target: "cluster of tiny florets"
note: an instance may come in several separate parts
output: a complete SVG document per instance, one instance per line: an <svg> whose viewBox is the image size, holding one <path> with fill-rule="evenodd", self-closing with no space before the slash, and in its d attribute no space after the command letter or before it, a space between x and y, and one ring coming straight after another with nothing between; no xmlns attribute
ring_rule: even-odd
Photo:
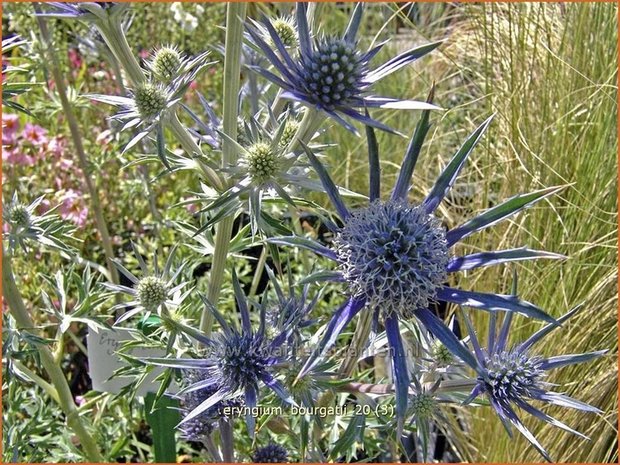
<svg viewBox="0 0 620 465"><path fill-rule="evenodd" d="M160 81L167 84L171 82L174 77L178 74L182 61L181 55L175 48L167 47L162 47L155 52L151 62L150 67L155 77Z"/></svg>
<svg viewBox="0 0 620 465"><path fill-rule="evenodd" d="M247 335L234 334L230 335L221 335L214 346L212 356L216 361L221 377L221 384L232 392L250 386L256 386L268 365L268 351L264 344L264 339L255 335Z"/></svg>
<svg viewBox="0 0 620 465"><path fill-rule="evenodd" d="M14 226L22 227L26 227L30 225L31 217L30 213L26 206L19 204L15 204L9 208L7 221Z"/></svg>
<svg viewBox="0 0 620 465"><path fill-rule="evenodd" d="M339 105L347 104L353 97L359 97L365 88L364 77L366 73L366 67L354 45L342 39L329 37L316 42L315 50L308 56L301 56L301 64L303 83L307 93L313 97L316 103L328 110L332 111Z"/></svg>
<svg viewBox="0 0 620 465"><path fill-rule="evenodd" d="M414 415L419 418L429 418L433 414L437 407L437 403L430 394L422 393L412 397L411 404Z"/></svg>
<svg viewBox="0 0 620 465"><path fill-rule="evenodd" d="M530 390L539 387L544 373L539 367L541 361L537 358L531 358L523 353L502 351L502 352L494 354L485 361L486 370L485 375L478 380L483 383L486 391L496 400L508 402L517 400L524 396L528 396Z"/></svg>
<svg viewBox="0 0 620 465"><path fill-rule="evenodd" d="M259 142L248 148L247 164L248 166L248 174L251 176L252 180L258 183L264 183L273 178L278 168L278 154L274 152L268 144Z"/></svg>
<svg viewBox="0 0 620 465"><path fill-rule="evenodd" d="M255 463L284 463L288 462L288 451L283 447L277 444L269 444L269 445L257 448L252 455L252 461Z"/></svg>
<svg viewBox="0 0 620 465"><path fill-rule="evenodd" d="M298 42L297 35L294 23L288 18L281 17L274 20L272 24L274 29L281 40L285 47L292 47L296 46Z"/></svg>
<svg viewBox="0 0 620 465"><path fill-rule="evenodd" d="M433 343L431 355L433 360L440 366L447 366L454 362L454 358L452 354L446 346L438 340Z"/></svg>
<svg viewBox="0 0 620 465"><path fill-rule="evenodd" d="M150 83L145 83L137 87L134 92L134 100L136 108L141 117L147 120L155 118L166 108L167 102L167 98L165 90L160 86Z"/></svg>
<svg viewBox="0 0 620 465"><path fill-rule="evenodd" d="M212 432L217 421L227 417L224 413L226 407L242 407L244 404L242 397L237 397L227 400L222 400L192 419L180 425L179 429L183 438L189 441L200 441ZM202 389L188 392L184 394L181 401L182 412L186 415L212 396L219 390L216 384ZM186 374L188 384L200 382L203 378L199 372L189 370Z"/></svg>
<svg viewBox="0 0 620 465"><path fill-rule="evenodd" d="M148 310L154 310L166 301L168 297L168 289L166 283L161 278L154 276L147 276L139 281L137 285L137 294L141 305Z"/></svg>
<svg viewBox="0 0 620 465"><path fill-rule="evenodd" d="M370 305L381 310L386 317L395 313L402 317L410 317L416 309L427 307L447 278L448 248L444 229L438 219L426 213L421 206L414 206L401 201L375 201L367 207L352 211L334 240L340 269L345 279L350 285L355 296L365 298Z"/></svg>
<svg viewBox="0 0 620 465"><path fill-rule="evenodd" d="M300 124L297 120L287 120L280 139L279 144L280 148L284 149L292 142L293 138L297 132L299 128Z"/></svg>

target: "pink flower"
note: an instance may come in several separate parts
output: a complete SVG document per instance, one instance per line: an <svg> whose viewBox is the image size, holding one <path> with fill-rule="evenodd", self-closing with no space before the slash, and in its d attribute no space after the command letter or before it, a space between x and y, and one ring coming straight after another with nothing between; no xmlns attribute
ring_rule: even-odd
<svg viewBox="0 0 620 465"><path fill-rule="evenodd" d="M16 141L16 134L19 129L20 124L18 115L14 114L2 114L2 145L13 145Z"/></svg>
<svg viewBox="0 0 620 465"><path fill-rule="evenodd" d="M86 224L88 216L88 207L84 205L82 193L69 188L61 198L61 203L58 210L60 215L63 219L71 221L79 227L83 227Z"/></svg>
<svg viewBox="0 0 620 465"><path fill-rule="evenodd" d="M50 139L47 146L47 152L59 158L63 157L66 146L66 141L61 137L57 136Z"/></svg>
<svg viewBox="0 0 620 465"><path fill-rule="evenodd" d="M199 87L197 81L193 80L194 81L191 81L189 85L189 89L194 90Z"/></svg>
<svg viewBox="0 0 620 465"><path fill-rule="evenodd" d="M31 166L35 164L35 158L31 156L24 153L19 147L11 148L7 148L3 146L2 151L2 161L12 165Z"/></svg>
<svg viewBox="0 0 620 465"><path fill-rule="evenodd" d="M72 67L76 68L80 68L82 65L82 61L81 57L79 53L76 49L72 48L73 49L69 49L68 53L70 64L71 62Z"/></svg>
<svg viewBox="0 0 620 465"><path fill-rule="evenodd" d="M27 122L22 133L22 137L35 146L39 146L47 144L48 140L46 136L47 130L39 126Z"/></svg>

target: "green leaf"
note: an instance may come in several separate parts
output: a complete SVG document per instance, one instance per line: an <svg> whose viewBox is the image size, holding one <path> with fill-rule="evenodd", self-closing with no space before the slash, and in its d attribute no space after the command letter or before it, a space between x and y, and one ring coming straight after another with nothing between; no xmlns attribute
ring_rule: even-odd
<svg viewBox="0 0 620 465"><path fill-rule="evenodd" d="M176 448L175 427L180 421L179 414L177 410L179 402L166 396L162 396L156 403L156 394L149 392L145 398L145 414L147 422L151 428L153 437L154 463L176 463Z"/></svg>

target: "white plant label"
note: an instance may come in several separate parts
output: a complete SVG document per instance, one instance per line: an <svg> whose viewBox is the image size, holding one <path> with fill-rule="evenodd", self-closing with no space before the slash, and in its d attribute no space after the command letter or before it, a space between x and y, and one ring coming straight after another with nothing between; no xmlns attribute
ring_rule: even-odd
<svg viewBox="0 0 620 465"><path fill-rule="evenodd" d="M126 361L119 356L117 352L123 342L132 340L131 330L123 329L116 329L112 330L100 329L98 333L90 329L87 336L89 368L92 385L92 390L116 394L120 393L121 389L136 380L132 377L126 376L111 378L115 371L128 365ZM136 396L143 397L150 392L157 393L161 382L155 380L163 371L164 367L156 367L146 378L137 391ZM138 358L147 357L165 357L165 351L156 349L148 349L136 347L128 353ZM173 393L177 391L177 387L173 381L166 392Z"/></svg>

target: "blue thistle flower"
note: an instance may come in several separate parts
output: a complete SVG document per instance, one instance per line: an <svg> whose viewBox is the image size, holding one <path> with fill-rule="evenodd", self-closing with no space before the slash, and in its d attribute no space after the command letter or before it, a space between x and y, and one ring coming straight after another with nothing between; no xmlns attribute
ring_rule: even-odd
<svg viewBox="0 0 620 465"><path fill-rule="evenodd" d="M146 358L145 362L157 365L188 370L196 370L201 372L200 380L192 383L180 391L179 395L211 387L214 392L185 416L179 426L191 421L214 407L223 401L228 401L242 395L246 406L251 409L257 405L260 385L265 385L286 403L296 404L277 378L277 365L287 362L288 354L285 343L290 335L291 328L286 328L273 338L268 338L266 334L265 307L261 308L259 331L253 330L250 320L249 305L233 270L233 284L236 300L241 316L241 331L230 325L212 304L202 295L203 302L221 326L221 332L210 337L182 323L175 323L179 329L205 345L207 351L203 359L188 359ZM253 435L255 424L255 418L248 414L246 420L248 431Z"/></svg>
<svg viewBox="0 0 620 465"><path fill-rule="evenodd" d="M421 204L408 204L407 194L415 164L429 126L428 121L430 111L425 110L416 128L402 163L396 184L388 201L380 199L379 156L374 130L367 126L369 146L370 181L369 206L349 211L326 169L309 148L303 146L309 159L343 224L339 229L333 225L335 250L328 248L312 240L300 237L284 237L269 239L272 243L304 247L335 262L338 270L327 274L323 272L321 278L346 283L350 297L334 314L328 325L323 339L314 353L308 360L300 376L309 370L333 343L354 316L366 307L374 313L374 322L382 317L388 338L396 387L397 415L402 421L407 407L407 388L410 380L398 321L414 317L453 352L459 348L449 346L451 331L428 309L431 303L440 300L493 312L502 311L513 312L555 323L554 319L535 305L512 296L474 292L449 287L444 284L450 273L512 261L541 258L565 258L561 255L524 248L478 253L461 257L450 257L450 249L461 240L510 216L559 190L555 187L512 198L484 212L460 226L446 232L434 212L453 184L465 161L492 120L487 118L468 138L438 178L432 190Z"/></svg>
<svg viewBox="0 0 620 465"><path fill-rule="evenodd" d="M211 433L220 419L227 418L223 410L228 407L239 407L243 406L243 400L238 397L227 400L223 400L219 402L203 412L199 415L184 423L180 424L179 429L183 438L189 441L203 441L205 437ZM218 385L211 385L202 389L187 392L180 396L183 416L186 416L218 391ZM185 380L189 385L198 383L204 380L201 372L196 370L184 370Z"/></svg>
<svg viewBox="0 0 620 465"><path fill-rule="evenodd" d="M288 451L284 447L274 443L265 446L259 447L255 449L251 456L253 463L284 463L288 462Z"/></svg>
<svg viewBox="0 0 620 465"><path fill-rule="evenodd" d="M551 369L589 361L606 353L606 350L580 354L574 354L550 357L546 358L531 352L531 348L556 327L576 314L580 305L559 318L556 323L547 325L534 334L524 342L508 348L508 337L513 314L507 312L498 335L494 318L490 322L487 348L482 348L468 316L464 312L464 316L474 354L468 353L453 335L452 346L460 346L459 356L476 371L478 384L474 387L467 402L471 402L477 397L482 395L486 396L502 422L510 436L512 424L540 453L548 462L552 461L548 454L533 435L522 423L515 411L516 407L548 423L586 439L585 436L531 405L530 400L571 408L586 412L601 413L599 409L557 392L549 390L552 384L545 382L546 373Z"/></svg>
<svg viewBox="0 0 620 465"><path fill-rule="evenodd" d="M352 132L357 133L357 129L342 117L345 116L389 132L394 132L391 128L356 110L362 108L438 109L429 103L383 97L370 96L370 88L378 81L434 50L441 42L430 43L407 51L376 68L371 70L370 61L380 51L384 43L363 54L359 49L356 37L361 20L363 8L362 3L357 3L345 33L341 37L333 36L317 37L313 43L310 35L307 17L307 3L298 3L296 11L299 50L292 54L270 21L266 19L257 27L248 24L247 29L252 40L279 74L279 76L259 66L249 66L257 73L282 88L283 92L281 96L317 109L323 112ZM261 27L266 29L271 39L266 41L260 31Z"/></svg>

